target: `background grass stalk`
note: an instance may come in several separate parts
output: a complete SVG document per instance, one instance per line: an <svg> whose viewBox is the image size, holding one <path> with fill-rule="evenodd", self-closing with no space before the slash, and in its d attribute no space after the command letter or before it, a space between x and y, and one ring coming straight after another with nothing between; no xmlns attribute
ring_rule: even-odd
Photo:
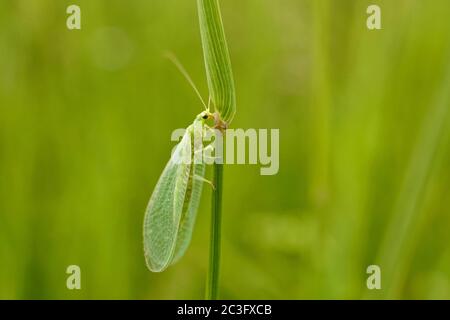
<svg viewBox="0 0 450 320"><path fill-rule="evenodd" d="M412 258L412 253L416 250L418 229L421 225L421 221L423 212L421 207L426 191L430 188L426 187L432 173L433 167L437 162L436 156L439 150L447 140L446 127L448 129L450 96L447 89L450 83L450 65L448 65L444 74L440 89L435 99L425 120L409 165L395 209L393 218L386 233L379 257L386 278L385 295L388 299L398 299L405 284L405 278L409 271L409 263Z"/></svg>

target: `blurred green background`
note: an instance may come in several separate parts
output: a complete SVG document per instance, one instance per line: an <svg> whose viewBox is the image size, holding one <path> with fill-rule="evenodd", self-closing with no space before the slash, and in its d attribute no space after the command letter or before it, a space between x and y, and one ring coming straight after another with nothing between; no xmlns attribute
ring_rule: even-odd
<svg viewBox="0 0 450 320"><path fill-rule="evenodd" d="M237 92L237 113L232 126L236 128L280 128L280 172L274 176L261 176L256 165L230 165L225 167L221 298L235 299L450 298L450 130L450 2L446 0L229 0L220 2L232 60ZM142 223L146 204L175 143L170 141L171 130L188 126L203 108L192 90L162 52L172 50L186 67L205 97L207 92L195 1L164 0L41 0L1 0L0 5L0 299L34 298L51 299L203 299L208 259L210 188L205 188L193 240L185 258L162 274L153 274L145 267L142 242ZM382 31L369 31L366 27L366 6L375 3L382 8ZM82 30L69 31L66 27L66 7L78 3L82 12ZM368 291L366 268L373 263L382 267L382 291ZM66 267L72 264L81 266L82 291L66 289Z"/></svg>

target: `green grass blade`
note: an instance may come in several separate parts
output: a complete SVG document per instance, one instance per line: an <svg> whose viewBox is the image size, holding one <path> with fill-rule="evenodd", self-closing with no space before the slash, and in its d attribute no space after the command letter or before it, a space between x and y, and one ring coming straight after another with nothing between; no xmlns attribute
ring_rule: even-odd
<svg viewBox="0 0 450 320"><path fill-rule="evenodd" d="M221 16L218 0L197 0L201 35L209 92L213 103L222 120L229 124L232 120L236 111L236 101L233 77L230 59Z"/></svg>
<svg viewBox="0 0 450 320"><path fill-rule="evenodd" d="M197 0L199 16L201 37L209 90L210 96L215 108L219 115L221 120L228 125L232 120L236 111L235 91L231 65L218 0ZM222 175L223 165L215 162L214 167L214 177L213 182L216 188L212 196L211 236L209 272L207 277L206 296L207 299L217 299L218 295L219 279L220 253L221 215L222 197Z"/></svg>

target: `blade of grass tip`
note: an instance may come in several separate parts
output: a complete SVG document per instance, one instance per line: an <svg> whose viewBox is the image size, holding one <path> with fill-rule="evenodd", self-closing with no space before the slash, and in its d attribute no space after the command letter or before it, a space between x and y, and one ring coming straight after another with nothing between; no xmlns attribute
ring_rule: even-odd
<svg viewBox="0 0 450 320"><path fill-rule="evenodd" d="M219 122L225 122L226 126L231 122L236 111L235 91L230 59L222 20L218 0L197 0L200 30L204 59L210 96L215 109L219 116ZM216 162L214 165L214 179L215 189L212 195L210 257L206 288L206 299L216 300L218 296L219 279L221 226L222 206L222 191L223 165Z"/></svg>
<svg viewBox="0 0 450 320"><path fill-rule="evenodd" d="M407 271L408 258L412 253L416 239L415 228L420 217L420 203L423 197L426 184L433 165L433 160L439 146L445 127L450 124L449 114L450 94L448 90L450 83L450 64L444 75L445 78L436 99L431 107L420 134L404 179L402 188L394 210L394 216L389 226L380 249L379 262L386 285L384 289L387 298L395 298L402 288Z"/></svg>
<svg viewBox="0 0 450 320"><path fill-rule="evenodd" d="M197 0L199 16L200 29L208 87L213 104L220 117L225 123L229 124L232 120L236 111L236 103L234 83L231 64L218 0Z"/></svg>

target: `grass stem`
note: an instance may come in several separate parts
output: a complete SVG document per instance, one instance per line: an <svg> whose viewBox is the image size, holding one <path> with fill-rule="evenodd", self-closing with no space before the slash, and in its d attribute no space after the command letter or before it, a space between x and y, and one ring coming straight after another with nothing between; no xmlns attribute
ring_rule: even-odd
<svg viewBox="0 0 450 320"><path fill-rule="evenodd" d="M211 221L210 250L209 267L206 290L206 300L216 300L218 296L220 263L221 243L221 226L222 204L222 194L223 172L223 164L215 163L214 166L214 175L213 182L215 186L215 191L212 192Z"/></svg>

